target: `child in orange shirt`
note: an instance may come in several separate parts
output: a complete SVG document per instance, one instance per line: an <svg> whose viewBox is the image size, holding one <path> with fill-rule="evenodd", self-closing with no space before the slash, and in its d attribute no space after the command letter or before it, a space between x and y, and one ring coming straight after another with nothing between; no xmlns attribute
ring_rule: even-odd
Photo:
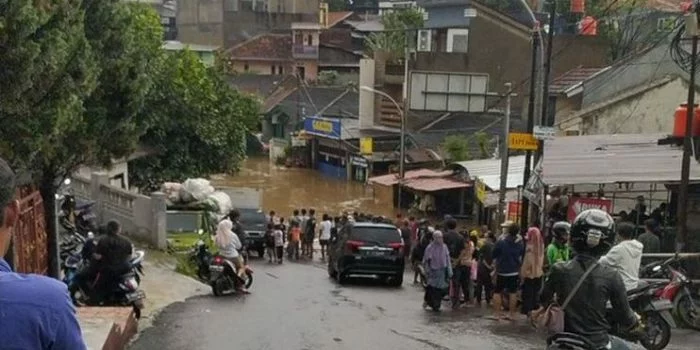
<svg viewBox="0 0 700 350"><path fill-rule="evenodd" d="M299 258L299 249L301 234L301 230L300 226L298 222L293 222L292 227L289 234L289 241L290 257L293 256L297 261Z"/></svg>

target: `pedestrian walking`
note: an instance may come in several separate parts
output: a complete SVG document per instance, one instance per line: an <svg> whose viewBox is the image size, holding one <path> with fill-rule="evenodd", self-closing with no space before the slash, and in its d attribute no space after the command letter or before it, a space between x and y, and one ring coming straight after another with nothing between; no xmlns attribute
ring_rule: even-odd
<svg viewBox="0 0 700 350"><path fill-rule="evenodd" d="M269 264L270 263L276 262L275 241L274 235L275 227L272 223L267 223L267 229L265 235L265 244L266 254L268 257Z"/></svg>
<svg viewBox="0 0 700 350"><path fill-rule="evenodd" d="M543 269L545 256L544 245L544 241L540 231L537 227L532 227L528 229L526 240L526 247L520 274L522 282L522 302L521 313L527 315L532 311L539 308L538 302L539 298L539 293L542 286Z"/></svg>
<svg viewBox="0 0 700 350"><path fill-rule="evenodd" d="M288 248L289 246L290 258L291 260L292 256L295 260L299 260L299 255L301 235L301 230L299 222L294 222L290 230Z"/></svg>
<svg viewBox="0 0 700 350"><path fill-rule="evenodd" d="M435 311L439 311L441 306L442 300L447 292L449 286L449 282L452 276L452 271L449 250L443 240L443 233L436 230L433 234L433 240L426 248L422 263L426 272L427 278L427 286L425 290L423 308L430 307Z"/></svg>
<svg viewBox="0 0 700 350"><path fill-rule="evenodd" d="M319 241L321 248L322 260L325 260L327 247L328 247L331 237L331 232L333 225L331 221L330 216L326 214L323 214L322 221L320 225L320 232Z"/></svg>
<svg viewBox="0 0 700 350"><path fill-rule="evenodd" d="M482 300L485 300L487 305L490 305L493 294L493 287L492 274L494 270L492 254L494 246L495 238L492 234L488 234L482 246L479 250L479 264L477 274L477 280L475 293L475 297L477 304L481 305Z"/></svg>
<svg viewBox="0 0 700 350"><path fill-rule="evenodd" d="M306 251L308 259L313 259L313 246L314 240L316 236L316 227L317 225L315 215L315 210L310 208L308 218L306 221L306 225L304 237L303 241L306 246Z"/></svg>
<svg viewBox="0 0 700 350"><path fill-rule="evenodd" d="M277 261L278 265L283 263L284 248L284 234L282 230L282 225L278 224L275 228L274 233L274 248Z"/></svg>
<svg viewBox="0 0 700 350"><path fill-rule="evenodd" d="M450 294L450 298L452 302L452 309L459 308L462 291L466 291L465 297L468 297L468 292L470 271L467 260L471 261L471 253L467 250L469 246L465 237L456 231L457 224L456 220L450 217L446 220L445 225L447 229L444 239L445 243L448 248L452 262L452 266L453 274L451 282ZM466 259L468 254L469 259Z"/></svg>
<svg viewBox="0 0 700 350"><path fill-rule="evenodd" d="M306 256L308 255L307 249L308 247L305 241L306 230L307 226L307 222L309 218L307 214L307 210L303 207L300 212L301 212L300 219L300 226L302 234L301 241L301 255L305 257Z"/></svg>
<svg viewBox="0 0 700 350"><path fill-rule="evenodd" d="M494 310L494 318L498 319L515 320L517 305L517 293L519 285L519 274L525 249L521 238L518 233L520 227L513 222L507 229L503 236L495 245L492 256L495 262L496 283L493 300ZM507 296L509 315L503 316L502 312L503 296Z"/></svg>
<svg viewBox="0 0 700 350"><path fill-rule="evenodd" d="M405 258L409 258L410 252L412 245L411 241L412 242L411 238L412 234L409 220L403 220L402 222L402 226L400 226L401 235L403 240L404 248L403 253Z"/></svg>

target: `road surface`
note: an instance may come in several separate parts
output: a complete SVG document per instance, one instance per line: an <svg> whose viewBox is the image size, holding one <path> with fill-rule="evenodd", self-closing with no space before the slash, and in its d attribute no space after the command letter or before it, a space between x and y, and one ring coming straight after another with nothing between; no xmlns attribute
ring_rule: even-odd
<svg viewBox="0 0 700 350"><path fill-rule="evenodd" d="M242 296L234 295L217 298L210 296L197 297L167 307L154 322L154 327L145 330L129 349L136 350L166 349L171 350L221 349L264 350L286 349L293 350L374 350L405 349L454 350L472 349L477 350L544 349L544 341L523 321L513 323L492 321L484 317L489 312L484 308L469 308L456 311L445 310L440 313L422 310L422 290L410 284L412 277L407 274L403 288L392 288L370 280L355 280L343 287L329 279L323 263L304 263L286 262L282 265L272 265L258 259L253 262L255 278L250 295ZM667 349L697 349L693 346L678 346L674 344ZM681 338L679 342L693 343Z"/></svg>

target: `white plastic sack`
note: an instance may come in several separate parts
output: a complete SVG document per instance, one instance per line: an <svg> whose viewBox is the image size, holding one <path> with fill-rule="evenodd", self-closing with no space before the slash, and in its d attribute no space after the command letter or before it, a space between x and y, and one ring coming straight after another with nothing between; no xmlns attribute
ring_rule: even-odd
<svg viewBox="0 0 700 350"><path fill-rule="evenodd" d="M224 215L230 212L233 208L232 202L228 194L220 191L216 191L208 196L207 200L217 208L216 212Z"/></svg>
<svg viewBox="0 0 700 350"><path fill-rule="evenodd" d="M180 195L182 188L182 184L173 182L165 182L162 186L162 190L166 196L167 200L173 203L177 203L181 201Z"/></svg>
<svg viewBox="0 0 700 350"><path fill-rule="evenodd" d="M182 192L181 196L184 202L187 199L191 199L191 201L202 201L206 199L210 194L214 193L215 190L208 180L200 178L194 179L187 179L182 185Z"/></svg>

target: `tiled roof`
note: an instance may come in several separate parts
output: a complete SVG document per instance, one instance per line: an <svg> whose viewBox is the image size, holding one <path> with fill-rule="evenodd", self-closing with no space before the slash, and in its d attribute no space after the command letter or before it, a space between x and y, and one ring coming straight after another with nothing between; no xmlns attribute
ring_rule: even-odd
<svg viewBox="0 0 700 350"><path fill-rule="evenodd" d="M550 94L560 94L565 92L569 88L590 78L594 75L599 72L605 68L585 68L579 67L568 71L565 73L553 79L550 85Z"/></svg>
<svg viewBox="0 0 700 350"><path fill-rule="evenodd" d="M328 15L328 25L327 23L328 29L332 27L351 16L354 13L350 11L346 11L342 12L329 12Z"/></svg>
<svg viewBox="0 0 700 350"><path fill-rule="evenodd" d="M238 59L251 59L268 60L285 61L291 59L292 45L292 36L288 34L272 34L268 33L259 35L252 38L225 51L231 58Z"/></svg>
<svg viewBox="0 0 700 350"><path fill-rule="evenodd" d="M238 90L258 95L261 97L266 98L276 90L279 85L287 76L281 75L270 75L248 74L239 74L226 77L230 85Z"/></svg>
<svg viewBox="0 0 700 350"><path fill-rule="evenodd" d="M356 118L358 114L358 93L353 91L347 92L347 88L343 87L298 87L295 91L291 92L281 101L273 107L278 107L288 115L296 115L297 111L306 116L313 116L319 110L326 109L322 112L324 117L346 118ZM340 99L334 102L342 93L343 95Z"/></svg>

